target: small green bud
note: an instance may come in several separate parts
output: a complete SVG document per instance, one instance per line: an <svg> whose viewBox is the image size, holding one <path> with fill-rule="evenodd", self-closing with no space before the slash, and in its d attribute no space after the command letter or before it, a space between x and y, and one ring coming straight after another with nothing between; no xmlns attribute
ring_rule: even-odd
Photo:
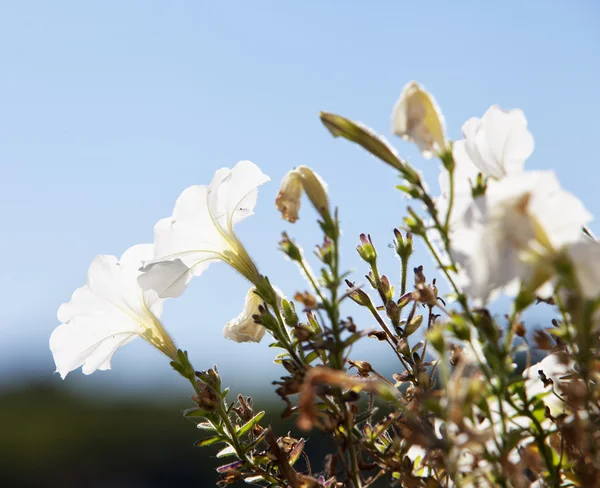
<svg viewBox="0 0 600 488"><path fill-rule="evenodd" d="M361 244L357 245L357 250L361 258L366 262L372 265L376 264L377 253L375 248L372 243L371 236L363 233L360 237Z"/></svg>
<svg viewBox="0 0 600 488"><path fill-rule="evenodd" d="M329 238L325 237L322 245L316 247L315 253L323 263L327 265L331 265L333 260L333 251L332 242Z"/></svg>
<svg viewBox="0 0 600 488"><path fill-rule="evenodd" d="M298 262L302 260L302 253L299 247L288 237L287 233L283 232L282 235L282 239L279 243L279 247L290 259L294 261L298 261Z"/></svg>
<svg viewBox="0 0 600 488"><path fill-rule="evenodd" d="M460 340L467 341L471 340L471 332L469 324L465 321L461 319L451 321L451 329L456 337Z"/></svg>
<svg viewBox="0 0 600 488"><path fill-rule="evenodd" d="M472 188L472 197L475 198L484 195L487 189L487 182L486 178L481 174L483 173L478 173L478 175L475 184Z"/></svg>
<svg viewBox="0 0 600 488"><path fill-rule="evenodd" d="M288 326L293 327L298 324L298 317L295 311L295 307L293 302L289 302L287 299L282 299L282 303L283 317L285 322Z"/></svg>
<svg viewBox="0 0 600 488"><path fill-rule="evenodd" d="M370 235L360 234L360 244L356 248L361 258L365 261L370 264L374 264L377 260L377 251L375 250L375 246L373 246L373 242Z"/></svg>
<svg viewBox="0 0 600 488"><path fill-rule="evenodd" d="M445 341L443 333L443 328L440 326L435 326L426 332L426 336L429 341L436 351L437 351L441 354L445 352L446 347L445 346Z"/></svg>
<svg viewBox="0 0 600 488"><path fill-rule="evenodd" d="M387 302L393 299L394 293L394 287L390 284L389 280L386 275L382 275L380 279L380 290L385 297Z"/></svg>
<svg viewBox="0 0 600 488"><path fill-rule="evenodd" d="M409 216L405 217L404 222L414 235L425 235L426 229L423 221L422 220L411 207L408 207Z"/></svg>

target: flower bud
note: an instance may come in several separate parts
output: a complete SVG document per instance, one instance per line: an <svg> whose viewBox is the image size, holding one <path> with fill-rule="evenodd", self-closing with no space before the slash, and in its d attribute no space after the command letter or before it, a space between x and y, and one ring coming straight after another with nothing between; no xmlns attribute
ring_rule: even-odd
<svg viewBox="0 0 600 488"><path fill-rule="evenodd" d="M302 191L304 191L319 214L326 220L329 218L329 204L326 189L326 185L320 177L308 167L302 165L289 172L283 179L280 190L276 198L276 206L281 213L283 219L293 223L297 220L301 202Z"/></svg>
<svg viewBox="0 0 600 488"><path fill-rule="evenodd" d="M432 328L425 333L427 338L437 352L438 351L441 355L445 350L445 343L442 326L437 326Z"/></svg>
<svg viewBox="0 0 600 488"><path fill-rule="evenodd" d="M361 244L357 245L357 250L361 258L366 262L372 265L376 263L377 253L372 243L371 236L363 233L360 237Z"/></svg>
<svg viewBox="0 0 600 488"><path fill-rule="evenodd" d="M212 366L214 367L206 371L199 371L195 372L196 377L197 377L205 383L209 385L213 388L218 392L221 390L221 379L218 373L216 366Z"/></svg>
<svg viewBox="0 0 600 488"><path fill-rule="evenodd" d="M371 301L368 295L363 290L359 289L355 289L348 294L349 298L359 305L368 307L371 306ZM348 287L352 289L356 287L354 284L347 280L345 280Z"/></svg>
<svg viewBox="0 0 600 488"><path fill-rule="evenodd" d="M298 261L298 262L302 260L302 253L300 249L289 237L287 233L283 232L281 241L279 243L280 248L290 259L294 261Z"/></svg>
<svg viewBox="0 0 600 488"><path fill-rule="evenodd" d="M442 154L447 150L448 144L446 140L444 119L434 98L420 85L413 80L405 86L399 99L394 107L392 116L393 132L405 140L417 144L423 156L428 159L435 154Z"/></svg>

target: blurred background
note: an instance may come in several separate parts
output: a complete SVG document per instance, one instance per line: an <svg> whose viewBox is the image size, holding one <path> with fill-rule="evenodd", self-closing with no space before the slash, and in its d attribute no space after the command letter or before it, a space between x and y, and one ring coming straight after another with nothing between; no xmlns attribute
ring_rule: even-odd
<svg viewBox="0 0 600 488"><path fill-rule="evenodd" d="M390 113L404 84L415 78L434 94L445 115L450 137L459 139L461 125L470 116L481 116L490 104L524 109L537 144L528 169L555 168L564 187L578 195L593 214L600 212L598 149L600 5L597 1L411 2L278 2L24 1L0 4L0 212L2 227L0 246L0 485L4 486L127 487L212 486L216 478L214 451L192 447L200 432L181 416L192 393L159 352L139 340L116 352L110 371L84 376L77 370L64 381L55 373L47 338L57 325L56 311L85 280L89 264L96 254L120 254L131 245L152 241L154 222L170 214L176 198L187 185L208 183L216 169L250 158L273 180L261 188L255 215L238 226L238 234L262 271L289 296L307 287L295 267L276 252L281 230L287 230L309 253L320 238L311 207L305 203L299 222L293 226L281 221L272 203L284 174L298 164L311 165L328 183L332 202L340 206L344 235L343 264L360 283L365 271L354 250L360 232L371 232L387 276L397 279L400 267L389 247L407 203L395 189L395 173L354 145L331 137L318 121L319 110L333 111L364 122L389 138L404 156L423 172L436 195L439 162L422 160L415 148L391 136ZM177 300L166 303L163 321L180 347L188 350L195 366L204 370L216 363L226 383L268 410L281 435L291 427L277 420L283 404L276 399L271 382L284 373L272 363L273 351L267 344L236 344L222 338L222 327L241 311L248 284L222 263L215 263ZM352 354L389 373L396 369L392 355L378 343L363 341ZM543 326L552 318L547 307L538 305L526 324ZM426 276L434 276L433 265L419 246L413 264L424 264ZM374 326L355 309L347 309L361 329ZM322 455L315 451L313 471L321 470ZM309 450L327 447L309 440ZM502 300L493 310L502 313Z"/></svg>

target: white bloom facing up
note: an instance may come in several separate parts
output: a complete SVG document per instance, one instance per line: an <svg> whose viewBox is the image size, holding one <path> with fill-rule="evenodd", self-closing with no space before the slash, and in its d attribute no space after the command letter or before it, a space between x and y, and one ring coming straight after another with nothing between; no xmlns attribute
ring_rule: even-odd
<svg viewBox="0 0 600 488"><path fill-rule="evenodd" d="M501 289L516 279L528 286L539 287L550 278L549 269L556 252L579 239L582 226L590 220L591 216L576 197L562 189L553 171L535 171L507 177L488 188L485 195L473 200L458 223L452 239L452 251L458 264L462 267L469 282L464 288L472 298L487 302L494 291Z"/></svg>
<svg viewBox="0 0 600 488"><path fill-rule="evenodd" d="M527 121L523 112L517 109L511 110L505 110L493 104L485 113L482 118L471 118L464 123L462 130L464 139L455 143L454 155L456 164L460 164L462 158L468 157L484 176L497 179L522 172L525 160L532 154L534 147L533 135L527 130Z"/></svg>
<svg viewBox="0 0 600 488"><path fill-rule="evenodd" d="M160 220L155 227L155 255L144 267L138 281L141 287L146 290L153 289L163 298L181 296L192 276L200 276L211 262L221 260L226 262L253 283L257 282L259 275L255 265L234 233L234 226L252 214L257 201L258 187L270 179L251 161L240 161L232 169L222 168L216 172L209 186L192 186L183 191L176 203L171 217Z"/></svg>
<svg viewBox="0 0 600 488"><path fill-rule="evenodd" d="M50 338L50 347L56 364L57 372L64 378L72 371L82 366L83 374L90 374L97 370L110 369L111 358L117 349L139 336L145 339L173 360L177 360L177 348L159 320L163 302L154 291L143 291L138 285L137 280L142 262L151 258L153 254L153 247L150 243L131 247L123 255L119 261L115 256L105 255L98 256L93 260L89 269L86 285L75 291L70 302L62 305L58 312L58 318L62 323L53 332Z"/></svg>
<svg viewBox="0 0 600 488"><path fill-rule="evenodd" d="M260 342L265 334L266 330L262 325L256 323L253 316L259 314L258 306L265 304L263 300L256 292L256 287L251 287L247 294L243 310L239 316L227 323L224 329L224 337L239 343L244 342Z"/></svg>
<svg viewBox="0 0 600 488"><path fill-rule="evenodd" d="M287 220L292 223L298 220L298 213L300 208L302 192L304 190L315 208L323 218L329 211L329 206L325 183L320 176L307 166L301 165L286 174L282 182L280 190L276 198L276 206L281 213L283 219Z"/></svg>
<svg viewBox="0 0 600 488"><path fill-rule="evenodd" d="M454 198L450 221L451 227L462 215L472 201L472 189L476 182L479 174L486 178L488 187L507 175L516 175L522 173L525 161L533 153L534 144L533 137L527 128L527 122L522 110L506 110L494 105L489 108L481 118L471 118L462 126L463 139L454 143L452 148L454 163ZM438 209L444 216L449 203L450 187L449 173L444 168L440 174L439 181L441 194L438 200Z"/></svg>
<svg viewBox="0 0 600 488"><path fill-rule="evenodd" d="M412 81L405 85L400 96L393 109L392 118L393 132L405 140L417 144L424 157L430 159L434 154L444 152L447 147L444 118L435 100L419 83Z"/></svg>

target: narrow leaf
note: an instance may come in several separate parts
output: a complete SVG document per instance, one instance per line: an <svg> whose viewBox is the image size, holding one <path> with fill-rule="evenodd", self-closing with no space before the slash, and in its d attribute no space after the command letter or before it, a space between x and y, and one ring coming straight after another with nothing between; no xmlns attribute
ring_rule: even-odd
<svg viewBox="0 0 600 488"><path fill-rule="evenodd" d="M203 447L211 445L217 442L223 441L223 440L220 436L217 436L208 438L195 442L194 446L198 447Z"/></svg>
<svg viewBox="0 0 600 488"><path fill-rule="evenodd" d="M217 453L216 457L219 458L235 455L235 450L233 446L228 446Z"/></svg>
<svg viewBox="0 0 600 488"><path fill-rule="evenodd" d="M266 412L262 411L258 413L237 430L237 435L240 436L246 433L256 424L260 421L265 414L265 413Z"/></svg>

